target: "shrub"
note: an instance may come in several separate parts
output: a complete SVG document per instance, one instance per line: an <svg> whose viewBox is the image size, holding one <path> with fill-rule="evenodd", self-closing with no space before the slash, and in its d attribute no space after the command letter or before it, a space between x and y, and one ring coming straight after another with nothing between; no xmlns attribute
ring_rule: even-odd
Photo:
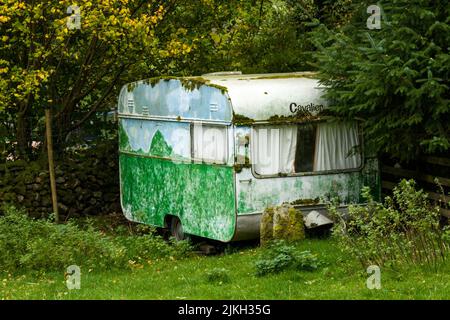
<svg viewBox="0 0 450 320"><path fill-rule="evenodd" d="M136 262L144 262L150 259L169 257L173 259L179 259L184 257L193 249L188 241L176 241L172 237L168 243L161 236L153 234L145 234L147 235L133 236L122 236L114 238L115 242L127 249L127 258Z"/></svg>
<svg viewBox="0 0 450 320"><path fill-rule="evenodd" d="M333 235L339 242L342 248L357 258L363 266L374 264L381 266L387 263L391 265L398 263L425 264L436 267L438 263L444 261L449 250L448 231L440 227L439 222L440 217L439 208L430 205L426 193L422 190L417 191L414 180L403 180L393 190L393 197L386 197L384 203L378 203L371 197L369 188L363 188L362 195L367 201L367 205L359 205L349 206L348 218L344 219L338 214L335 206L331 206L330 210L336 218L337 222L333 229Z"/></svg>
<svg viewBox="0 0 450 320"><path fill-rule="evenodd" d="M308 251L304 251L298 252L295 246L289 244L283 240L278 240L271 243L268 248L264 250L262 254L255 264L257 276L265 276L265 275L278 273L290 269L290 270L305 271L312 271L317 269L321 264L317 256Z"/></svg>
<svg viewBox="0 0 450 320"><path fill-rule="evenodd" d="M0 217L0 270L10 271L25 270L47 271L64 269L68 266L73 264L88 268L106 269L128 267L132 263L138 263L152 259L169 257L180 258L186 255L190 249L190 245L184 242L178 243L167 243L160 237L153 234L111 237L97 231L90 225L84 230L71 221L65 224L55 224L50 220L40 220L29 218L25 213L10 206L4 208L4 215Z"/></svg>

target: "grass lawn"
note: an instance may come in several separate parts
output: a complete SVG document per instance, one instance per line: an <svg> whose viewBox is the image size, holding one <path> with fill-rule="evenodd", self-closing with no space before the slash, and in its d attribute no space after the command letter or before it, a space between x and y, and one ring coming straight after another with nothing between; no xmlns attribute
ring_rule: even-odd
<svg viewBox="0 0 450 320"><path fill-rule="evenodd" d="M370 290L366 288L367 273L358 263L343 255L331 239L324 240L307 240L298 245L298 250L309 250L317 254L326 265L314 272L289 271L263 277L255 277L254 262L262 249L256 247L242 248L232 253L214 256L194 256L181 260L168 259L150 262L144 266L138 266L133 269L104 271L86 270L81 266L81 290L68 290L65 284L63 272L42 274L36 275L31 273L16 275L0 274L0 299L450 299L450 262L443 266L437 272L417 267L394 271L385 269L381 269L381 290ZM225 283L207 281L206 273L213 268L224 268L229 271L230 282Z"/></svg>

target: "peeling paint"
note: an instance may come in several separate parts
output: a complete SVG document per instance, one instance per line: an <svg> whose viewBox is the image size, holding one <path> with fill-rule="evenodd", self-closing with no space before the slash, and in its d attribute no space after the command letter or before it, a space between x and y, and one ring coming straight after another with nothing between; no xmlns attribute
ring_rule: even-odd
<svg viewBox="0 0 450 320"><path fill-rule="evenodd" d="M327 116L326 111L319 114L301 113L293 114L289 109L289 104L293 102L307 105L309 103L322 104L321 90L311 74L291 74L247 77L245 81L230 77L173 78L167 77L139 81L123 87L119 100L119 130L121 201L124 214L130 220L163 227L168 214L179 217L186 233L227 242L234 237L238 219L247 219L246 215L263 212L266 208L288 203L297 205L320 204L337 197L341 204L362 203L361 190L363 186L370 186L375 198L380 199L380 181L377 158L366 158L361 170L277 177L255 177L252 171L249 154L250 125L261 121L271 123L301 122L322 120ZM207 121L226 126L228 134L227 162L223 165L199 163L193 160L191 133L193 124ZM235 126L242 123L248 126Z"/></svg>
<svg viewBox="0 0 450 320"><path fill-rule="evenodd" d="M121 154L120 159L121 172L122 204L126 216L131 220L149 224L160 227L164 227L164 219L166 215L178 216L183 224L183 228L186 233L223 241L230 241L234 234L235 224L235 209L234 194L233 171L232 167L218 166L212 166L204 164L198 164L174 163L168 160L126 155Z"/></svg>
<svg viewBox="0 0 450 320"><path fill-rule="evenodd" d="M158 121L150 121L134 119L121 119L119 123L119 143L120 151L125 152L131 152L142 155L163 157L167 158L171 158L175 160L190 159L191 152L190 131L190 125L187 123L178 123Z"/></svg>
<svg viewBox="0 0 450 320"><path fill-rule="evenodd" d="M119 127L120 166L121 188L121 201L124 214L129 220L150 224L155 226L164 227L165 217L171 215L179 217L186 233L223 241L229 241L233 237L235 228L235 211L234 174L232 166L226 166L192 163L190 159L190 125L186 123L141 120L133 119L121 119Z"/></svg>
<svg viewBox="0 0 450 320"><path fill-rule="evenodd" d="M251 181L244 183L237 183L238 211L239 215L263 212L266 207L276 206L284 203L301 204L296 202L302 202L311 201L315 204L324 203L334 198L338 198L339 202L344 205L352 203L360 203L364 200L361 197L361 190L363 186L370 186L375 199L379 199L379 179L376 159L368 159L363 170L351 172L331 174L321 174L313 175L258 179L253 176L250 168L243 168L242 171L236 174L236 181ZM373 171L369 175L368 171L371 167Z"/></svg>
<svg viewBox="0 0 450 320"><path fill-rule="evenodd" d="M225 90L218 85L210 84L206 81L201 83L199 80L178 78L174 79L164 79L158 78L156 79L143 80L125 86L122 88L118 103L119 115L124 116L157 117L164 117L178 119L198 119L231 122L232 114L230 103ZM213 111L210 106L214 106Z"/></svg>

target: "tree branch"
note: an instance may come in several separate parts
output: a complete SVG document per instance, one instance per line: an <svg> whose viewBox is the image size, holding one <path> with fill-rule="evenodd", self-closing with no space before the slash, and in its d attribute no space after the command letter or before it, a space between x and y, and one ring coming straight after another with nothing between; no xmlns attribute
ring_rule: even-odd
<svg viewBox="0 0 450 320"><path fill-rule="evenodd" d="M90 109L82 119L75 124L68 130L69 132L74 130L80 127L84 122L88 120L93 113L97 111L100 106L109 95L112 91L117 83L118 80L125 69L127 67L124 65L122 65L112 81L110 85L100 98L90 107Z"/></svg>

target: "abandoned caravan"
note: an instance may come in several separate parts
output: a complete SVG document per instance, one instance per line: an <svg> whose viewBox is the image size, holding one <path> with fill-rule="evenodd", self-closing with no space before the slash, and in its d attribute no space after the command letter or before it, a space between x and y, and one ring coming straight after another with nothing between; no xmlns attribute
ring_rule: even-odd
<svg viewBox="0 0 450 320"><path fill-rule="evenodd" d="M169 229L177 239L183 239L186 234L227 242L258 237L261 214L268 207L289 203L300 209L305 217L313 215L313 223L305 223L309 227L331 222L327 217L326 203L337 198L343 212L349 204L363 202L360 193L363 186L370 186L377 198L380 186L378 159L364 152L361 125L356 121L339 122L327 116L327 103L322 97L323 91L312 73L245 75L237 73L216 73L194 78L157 78L130 83L122 88L119 99L119 137L121 202L124 214L130 220Z"/></svg>

